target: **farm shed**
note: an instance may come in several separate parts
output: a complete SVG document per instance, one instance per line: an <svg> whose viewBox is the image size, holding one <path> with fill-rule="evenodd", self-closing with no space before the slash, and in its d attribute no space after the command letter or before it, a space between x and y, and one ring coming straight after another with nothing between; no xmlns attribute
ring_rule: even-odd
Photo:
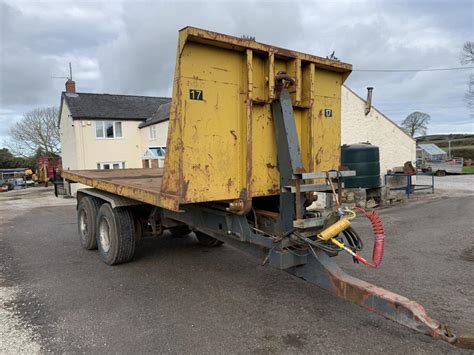
<svg viewBox="0 0 474 355"><path fill-rule="evenodd" d="M429 160L437 161L442 160L446 160L448 156L446 152L434 144L419 144L417 147L417 160L422 160L420 161Z"/></svg>

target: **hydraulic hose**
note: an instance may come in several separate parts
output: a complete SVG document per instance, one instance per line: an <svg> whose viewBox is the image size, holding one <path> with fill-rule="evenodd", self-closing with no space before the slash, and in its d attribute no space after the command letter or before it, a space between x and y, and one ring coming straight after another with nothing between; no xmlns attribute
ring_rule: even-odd
<svg viewBox="0 0 474 355"><path fill-rule="evenodd" d="M384 252L384 245L385 233L383 223L380 217L376 213L374 209L369 213L362 208L356 207L356 209L364 214L368 218L371 223L375 238L372 257L372 264L357 254L357 260L366 265L374 268L378 268L383 260Z"/></svg>

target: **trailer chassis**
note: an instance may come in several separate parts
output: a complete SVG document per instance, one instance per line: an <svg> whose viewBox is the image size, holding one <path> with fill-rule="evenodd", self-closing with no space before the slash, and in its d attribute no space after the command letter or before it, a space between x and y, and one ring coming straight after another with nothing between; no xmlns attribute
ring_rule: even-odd
<svg viewBox="0 0 474 355"><path fill-rule="evenodd" d="M419 332L455 345L460 345L459 340L446 325L441 324L429 316L421 305L411 300L351 276L344 272L331 257L321 250L315 250L311 255L297 255L286 250L293 244L291 234L279 240L254 232L245 217L200 206L190 206L185 207L182 214L166 210L161 210L164 220L169 219L187 224L192 229L199 231L228 244L233 247L259 258L263 265L267 263L271 266L280 269L329 291L336 296L345 299L376 313Z"/></svg>
<svg viewBox="0 0 474 355"><path fill-rule="evenodd" d="M318 286L341 298L345 299L416 331L461 347L474 348L473 338L468 337L458 337L452 333L448 327L431 318L421 305L404 297L348 275L338 267L332 256L322 250L309 247L309 252L304 254L292 251L298 237L295 233L309 231L320 230L330 222L331 214L307 215L305 206L306 192L313 191L329 191L329 186L322 184L304 184L305 180L325 178L330 182L334 177L341 191L341 176L354 173L341 171L306 173L302 164L290 95L285 85L293 80L283 73L276 77L277 89L277 98L272 105L277 140L281 193L266 202L273 203L272 210L265 218L266 224L260 228L247 216L232 209L232 205L240 204L234 200L229 207L222 203L195 204L181 205L179 212L149 205L142 206L148 214L146 223L157 236L163 229L186 225L191 230L202 234L259 258L263 263L287 272ZM78 196L78 201L88 195L101 199L115 208L132 210L137 207L136 201L94 189L84 189ZM248 201L241 201L243 206Z"/></svg>

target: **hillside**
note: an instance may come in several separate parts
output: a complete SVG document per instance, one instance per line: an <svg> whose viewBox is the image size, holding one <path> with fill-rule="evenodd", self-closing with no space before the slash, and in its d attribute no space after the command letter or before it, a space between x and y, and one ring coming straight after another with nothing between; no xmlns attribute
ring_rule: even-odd
<svg viewBox="0 0 474 355"><path fill-rule="evenodd" d="M465 159L474 159L474 134L444 134L442 135L429 135L418 137L416 137L417 143L430 143L435 144L447 152L449 148L449 141L451 141L451 153L452 157L461 157Z"/></svg>

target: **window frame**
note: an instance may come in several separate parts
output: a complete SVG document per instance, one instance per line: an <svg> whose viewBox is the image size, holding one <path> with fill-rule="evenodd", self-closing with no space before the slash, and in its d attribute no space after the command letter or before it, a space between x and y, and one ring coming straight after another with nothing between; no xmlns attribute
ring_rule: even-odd
<svg viewBox="0 0 474 355"><path fill-rule="evenodd" d="M158 150L161 155L157 155L152 157L148 157L151 159L156 159L156 158L160 159L164 159L166 156L166 146L149 146L147 150L149 150L153 152L153 150Z"/></svg>
<svg viewBox="0 0 474 355"><path fill-rule="evenodd" d="M122 121L108 120L96 120L95 123L95 138L99 140L106 140L123 139L123 126ZM106 134L106 122L112 124L113 136L114 137L107 137ZM99 126L101 123L101 130L102 136L97 136ZM117 135L117 127L118 123L120 126L120 136Z"/></svg>
<svg viewBox="0 0 474 355"><path fill-rule="evenodd" d="M96 167L97 165L97 170L111 170L125 169L126 167L126 162L124 161L107 161L103 162L97 162ZM117 164L119 164L119 168L115 168L115 169L112 167ZM107 165L110 167L107 169L105 169L104 166Z"/></svg>
<svg viewBox="0 0 474 355"><path fill-rule="evenodd" d="M156 125L150 125L149 128L149 140L156 140L157 136L156 131Z"/></svg>

